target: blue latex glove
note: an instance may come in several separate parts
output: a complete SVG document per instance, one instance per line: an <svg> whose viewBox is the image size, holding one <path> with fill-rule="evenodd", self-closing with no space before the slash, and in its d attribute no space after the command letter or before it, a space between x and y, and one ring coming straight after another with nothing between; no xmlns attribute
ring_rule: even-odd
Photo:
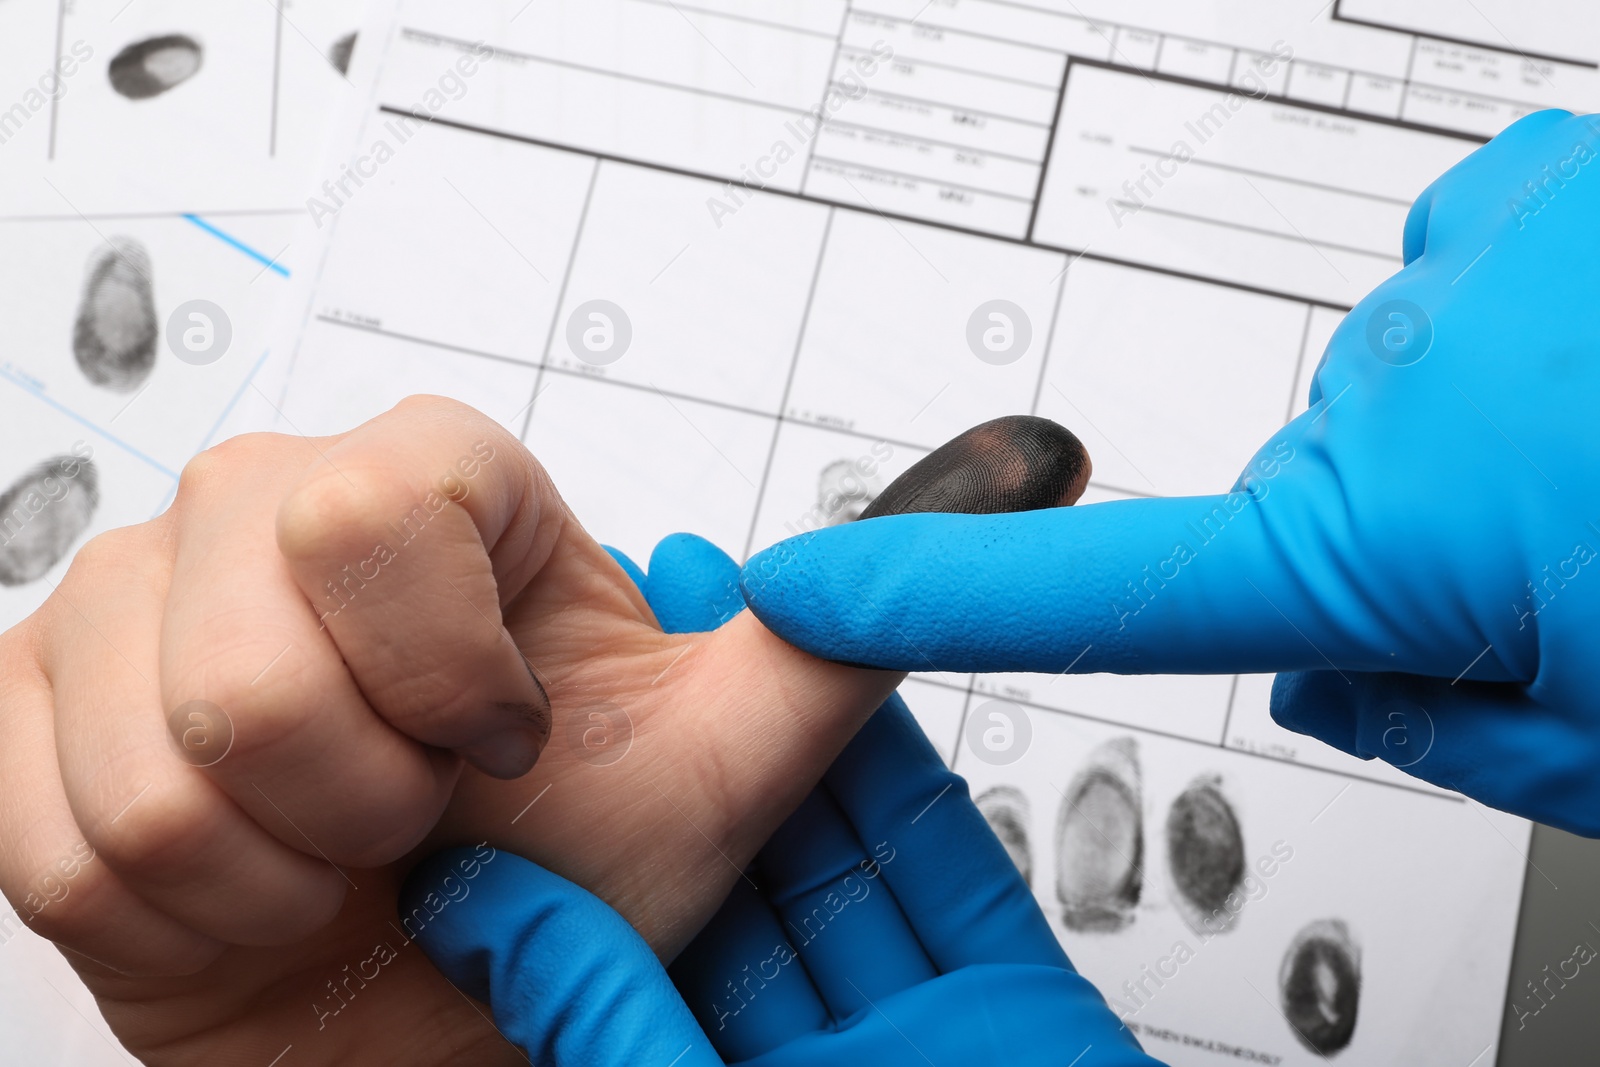
<svg viewBox="0 0 1600 1067"><path fill-rule="evenodd" d="M1600 121L1550 110L1525 117L1437 180L1413 205L1403 233L1405 267L1351 311L1331 339L1314 379L1310 410L1270 438L1227 495L1118 502L1007 516L914 515L874 519L783 542L750 561L742 582L760 620L795 645L825 658L910 670L1172 673L1277 673L1272 712L1279 722L1364 758L1377 757L1493 805L1583 834L1600 837L1600 563L1600 445L1590 401L1600 395Z"/></svg>
<svg viewBox="0 0 1600 1067"><path fill-rule="evenodd" d="M774 836L714 919L672 968L676 991L651 950L621 918L587 892L526 861L501 852L487 863L467 849L443 853L417 869L403 897L406 916L421 906L430 916L417 941L455 984L493 1005L496 1024L539 1064L696 1067L727 1062L751 1067L810 1067L829 1062L889 1065L1005 1064L1009 1067L1154 1067L1091 985L1074 972L1023 881L967 795L965 784L947 770L897 697L882 708L830 769L824 782ZM713 629L739 610L736 565L707 541L680 535L659 545L647 576L620 556L665 627L681 631Z"/></svg>

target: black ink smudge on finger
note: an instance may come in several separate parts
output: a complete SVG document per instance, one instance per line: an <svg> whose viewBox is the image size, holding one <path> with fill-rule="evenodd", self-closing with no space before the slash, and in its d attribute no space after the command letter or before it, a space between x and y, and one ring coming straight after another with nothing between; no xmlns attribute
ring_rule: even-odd
<svg viewBox="0 0 1600 1067"><path fill-rule="evenodd" d="M863 513L863 519L892 514L929 513L999 514L1065 506L1075 502L1086 487L1091 470L1090 458L1080 441L1068 430L1050 420L1033 416L1007 416L970 429L919 461L891 483Z"/></svg>

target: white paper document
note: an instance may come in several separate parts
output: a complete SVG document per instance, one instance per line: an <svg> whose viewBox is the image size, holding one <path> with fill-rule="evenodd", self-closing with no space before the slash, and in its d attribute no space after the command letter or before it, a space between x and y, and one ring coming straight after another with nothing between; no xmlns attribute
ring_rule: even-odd
<svg viewBox="0 0 1600 1067"><path fill-rule="evenodd" d="M327 243L286 337L293 365L276 406L300 433L341 431L415 392L445 393L477 406L523 436L593 534L642 560L666 532L697 531L741 556L801 530L851 519L882 486L956 432L1001 414L1038 413L1073 428L1095 457L1089 501L1224 490L1259 443L1304 407L1311 370L1345 310L1400 266L1400 231L1409 204L1427 183L1517 117L1550 105L1589 110L1600 103L1596 17L1590 6L1408 3L1240 3L953 0L574 0L526 5L405 0L364 30L381 57L309 212ZM1269 677L928 676L907 683L907 698L1023 867L1065 946L1155 1055L1174 1064L1491 1063L1501 1029L1529 824L1280 730L1268 717ZM1004 766L977 756L983 731L1022 716L1033 738L1024 756Z"/></svg>

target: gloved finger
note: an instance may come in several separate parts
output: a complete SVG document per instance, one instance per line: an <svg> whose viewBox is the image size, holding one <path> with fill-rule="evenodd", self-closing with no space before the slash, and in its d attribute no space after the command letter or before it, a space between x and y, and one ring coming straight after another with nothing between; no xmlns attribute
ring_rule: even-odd
<svg viewBox="0 0 1600 1067"><path fill-rule="evenodd" d="M1257 476L1244 490L1220 496L1122 501L997 516L907 515L860 522L790 539L752 558L741 577L745 598L761 622L797 647L825 659L903 670L1080 672L1151 673L1263 673L1328 665L1394 664L1390 652L1420 643L1417 634L1376 628L1363 612L1329 613L1311 583L1343 584L1336 565L1316 559L1325 545L1300 541L1298 531L1319 528L1302 513L1320 493L1338 491L1308 469L1303 479L1269 449L1262 460L1276 480ZM1308 454L1294 461L1310 469L1319 461Z"/></svg>
<svg viewBox="0 0 1600 1067"><path fill-rule="evenodd" d="M895 480L863 514L863 520L915 514L1003 514L1070 505L1082 495L1091 472L1090 458L1074 434L1049 420L1028 416L1001 418L971 429L933 452ZM835 621L830 617L801 618L816 603L801 603L814 584L803 576L797 584L794 565L803 561L813 534L781 543L752 559L741 577L742 592L763 619L770 613L778 633L801 648L827 658L864 664L905 661L904 670L932 669L932 659L884 613L871 604L864 604L874 631L892 631L901 638L897 647L877 656L830 651L825 633ZM866 601L870 595L856 587L853 574L834 575ZM872 524L856 523L857 528L872 528Z"/></svg>
<svg viewBox="0 0 1600 1067"><path fill-rule="evenodd" d="M1468 795L1501 809L1588 837L1600 837L1600 815L1588 801L1600 751L1586 712L1550 708L1537 702L1522 685L1466 680L1455 681L1397 673L1358 673L1323 670L1280 675L1274 682L1271 704L1272 717L1286 728L1314 737L1362 759L1379 758L1416 777Z"/></svg>
<svg viewBox="0 0 1600 1067"><path fill-rule="evenodd" d="M881 999L858 1020L838 1031L810 1034L737 1067L814 1067L818 1064L971 1065L1003 1064L1007 1067L1162 1067L1142 1051L1129 1030L1121 1024L1092 984L1068 969L1025 966L975 966L938 978L931 985Z"/></svg>
<svg viewBox="0 0 1600 1067"><path fill-rule="evenodd" d="M1548 109L1524 116L1435 180L1420 194L1408 213L1403 231L1403 259L1408 267L1428 250L1430 233L1450 232L1463 234L1470 240L1479 240L1480 228L1459 226L1460 212L1494 212L1497 223L1505 211L1505 203L1461 202L1450 195L1454 186L1471 186L1468 176L1482 168L1493 165L1502 158L1527 154L1531 146L1546 138L1551 128L1573 118L1572 112L1558 109ZM1537 173L1528 175L1530 180L1537 180ZM1561 144L1561 149L1570 148L1570 144Z"/></svg>
<svg viewBox="0 0 1600 1067"><path fill-rule="evenodd" d="M492 1007L496 1026L537 1064L619 1067L652 1063L682 1067L722 1067L722 1063L671 984L651 949L617 913L583 889L517 856L481 846L478 850L452 848L425 861L411 875L401 895L401 924L453 984Z"/></svg>
<svg viewBox="0 0 1600 1067"><path fill-rule="evenodd" d="M692 534L674 534L663 539L652 552L648 574L642 587L646 599L666 633L694 633L714 631L745 608L738 586L739 567L727 554L707 540Z"/></svg>
<svg viewBox="0 0 1600 1067"><path fill-rule="evenodd" d="M601 545L607 554L617 563L634 583L637 588L643 593L646 581L645 572L628 556L610 545Z"/></svg>
<svg viewBox="0 0 1600 1067"><path fill-rule="evenodd" d="M897 694L879 710L830 768L823 781L881 868L881 876L938 972L946 973L977 964L1008 963L1071 967L1033 896L1001 844L970 799L966 782L947 768Z"/></svg>
<svg viewBox="0 0 1600 1067"><path fill-rule="evenodd" d="M905 670L1058 672L1074 662L1081 671L1224 673L1240 669L1217 660L1244 657L1293 659L1313 651L1272 603L1286 598L1296 608L1306 592L1274 541L1264 502L1274 487L1272 512L1293 511L1293 495L1282 488L1296 451L1287 439L1261 450L1240 490L1221 497L1128 501L1070 509L1088 479L1089 461L1076 437L1047 419L1000 419L956 437L896 480L863 521L789 539L751 558L741 577L744 597L762 623L804 651L836 661ZM961 514L903 514L921 509Z"/></svg>
<svg viewBox="0 0 1600 1067"><path fill-rule="evenodd" d="M1425 252L1427 229L1437 182L1427 187L1416 199L1409 210L1403 226L1402 245L1403 263L1408 266Z"/></svg>
<svg viewBox="0 0 1600 1067"><path fill-rule="evenodd" d="M938 973L885 879L884 858L894 855L893 844L864 842L826 787L814 790L764 848L755 865L755 880L772 904L833 1020L841 1021L883 997L933 979Z"/></svg>
<svg viewBox="0 0 1600 1067"><path fill-rule="evenodd" d="M784 927L767 898L751 882L741 879L705 928L668 967L669 976L720 1056L732 1063L752 1058L801 1036L830 1027L831 1016L807 970L793 950L793 935Z"/></svg>

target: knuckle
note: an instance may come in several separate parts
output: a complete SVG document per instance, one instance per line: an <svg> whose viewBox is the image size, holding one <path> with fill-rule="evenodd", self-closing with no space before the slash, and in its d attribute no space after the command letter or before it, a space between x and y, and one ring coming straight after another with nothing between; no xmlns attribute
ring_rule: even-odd
<svg viewBox="0 0 1600 1067"><path fill-rule="evenodd" d="M203 451L191 458L180 473L178 496L184 499L205 495L244 465L247 457L257 451L260 443L256 434L229 439Z"/></svg>
<svg viewBox="0 0 1600 1067"><path fill-rule="evenodd" d="M345 865L359 869L374 869L397 861L420 845L441 814L448 795L432 796L421 792L411 795L394 797L381 816L373 819L347 840L334 841L331 856Z"/></svg>
<svg viewBox="0 0 1600 1067"><path fill-rule="evenodd" d="M21 708L32 694L47 691L48 683L42 671L42 642L46 607L42 607L21 622L0 634L0 663L6 666L0 673L0 723L10 721L14 708Z"/></svg>
<svg viewBox="0 0 1600 1067"><path fill-rule="evenodd" d="M302 632L264 620L243 618L230 613L209 620L210 641L202 645L187 645L171 657L161 672L162 704L168 732L186 763L209 770L278 744L302 729L313 717L325 713L328 692L340 687L342 667L304 653Z"/></svg>
<svg viewBox="0 0 1600 1067"><path fill-rule="evenodd" d="M379 517L387 514L392 504L393 490L368 478L345 479L337 474L318 474L309 478L286 497L278 509L276 534L280 551L292 562L319 562L331 555L337 557L347 554L355 545L364 545Z"/></svg>
<svg viewBox="0 0 1600 1067"><path fill-rule="evenodd" d="M287 689L283 686L261 688L242 682L217 689L212 701L227 715L232 733L230 756L236 761L246 761L265 752L280 748L306 733L326 710L313 694L298 688Z"/></svg>
<svg viewBox="0 0 1600 1067"><path fill-rule="evenodd" d="M453 398L431 394L413 394L401 400L393 409L396 414L402 414L408 417L422 417L435 418L459 424L463 421L477 422L486 420L486 416L473 407Z"/></svg>
<svg viewBox="0 0 1600 1067"><path fill-rule="evenodd" d="M139 526L118 528L97 535L85 543L75 554L59 586L60 596L50 596L41 612L41 619L52 619L55 625L76 628L82 624L82 611L105 599L109 590L127 591L146 587L162 580L161 560L163 547L158 521ZM61 600L72 606L62 607Z"/></svg>
<svg viewBox="0 0 1600 1067"><path fill-rule="evenodd" d="M76 553L68 570L66 581L76 583L97 581L113 570L120 571L145 545L146 539L138 527L124 527L103 532L90 539Z"/></svg>
<svg viewBox="0 0 1600 1067"><path fill-rule="evenodd" d="M204 805L195 790L175 788L169 783L165 787L153 786L134 796L122 807L110 806L85 828L85 836L97 854L104 857L108 866L126 875L139 879L170 880L174 872L188 869L192 857L203 849L209 821Z"/></svg>
<svg viewBox="0 0 1600 1067"><path fill-rule="evenodd" d="M90 915L71 895L60 901L50 901L30 891L15 906L16 915L33 933L51 942L70 947L83 940Z"/></svg>
<svg viewBox="0 0 1600 1067"><path fill-rule="evenodd" d="M70 878L53 872L37 880L35 885L22 893L22 900L16 910L33 932L49 941L71 946L91 936L114 884L107 878L103 869L88 867Z"/></svg>
<svg viewBox="0 0 1600 1067"><path fill-rule="evenodd" d="M181 514L186 508L219 506L231 496L237 496L241 488L251 489L279 476L286 467L291 469L299 459L299 450L305 446L284 435L267 433L252 433L231 437L192 457L181 471L172 511Z"/></svg>

